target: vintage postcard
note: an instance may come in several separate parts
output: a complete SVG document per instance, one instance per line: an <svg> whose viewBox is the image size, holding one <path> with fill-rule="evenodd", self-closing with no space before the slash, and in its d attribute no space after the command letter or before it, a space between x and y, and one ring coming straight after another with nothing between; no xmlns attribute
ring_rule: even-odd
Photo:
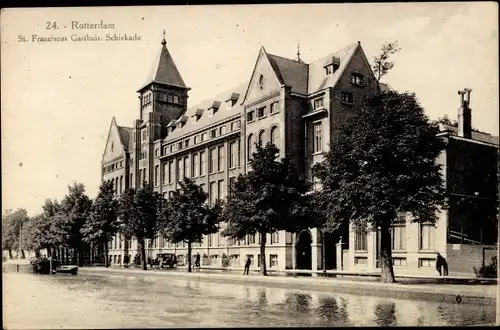
<svg viewBox="0 0 500 330"><path fill-rule="evenodd" d="M30 8L6 8L1 11L2 232L3 324L5 329L60 328L419 326L495 325L500 323L498 271L499 122L498 3L466 2L310 4Z"/></svg>

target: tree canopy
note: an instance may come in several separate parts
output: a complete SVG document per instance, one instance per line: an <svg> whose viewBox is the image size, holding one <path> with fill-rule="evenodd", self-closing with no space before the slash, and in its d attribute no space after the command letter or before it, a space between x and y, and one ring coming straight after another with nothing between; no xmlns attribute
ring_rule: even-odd
<svg viewBox="0 0 500 330"><path fill-rule="evenodd" d="M438 209L445 206L444 186L438 157L445 147L444 141L437 136L439 129L437 124L429 121L414 94L387 92L367 98L358 115L349 119L342 128L331 149L325 156L325 160L313 168L314 173L319 179L323 187L320 198L326 210L328 226L334 227L343 221L347 221L362 230L377 228L381 228L382 250L390 255L390 228L398 214L410 214L416 222L435 222ZM387 260L392 276L388 281L394 281L392 269L392 260Z"/></svg>
<svg viewBox="0 0 500 330"><path fill-rule="evenodd" d="M279 149L270 143L264 147L258 143L250 161L250 171L245 175L240 174L231 188L227 201L222 213L222 218L228 223L222 234L233 238L242 238L249 234L259 233L261 238L261 273L266 276L265 255L265 243L267 234L280 230L295 232L311 226L312 214L308 201L310 197L305 194L309 191L309 185L300 174L292 160L286 157L278 161Z"/></svg>

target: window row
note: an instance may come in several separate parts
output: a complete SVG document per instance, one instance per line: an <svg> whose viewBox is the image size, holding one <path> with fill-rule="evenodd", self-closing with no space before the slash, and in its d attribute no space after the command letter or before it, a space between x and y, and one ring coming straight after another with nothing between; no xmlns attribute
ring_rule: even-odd
<svg viewBox="0 0 500 330"><path fill-rule="evenodd" d="M246 115L246 121L249 122L253 122L255 118L259 119L265 117L267 114L267 106L263 106L263 107L258 108L255 110L248 111ZM275 101L270 104L269 109L269 114L273 114L278 112L279 110L279 101Z"/></svg>
<svg viewBox="0 0 500 330"><path fill-rule="evenodd" d="M196 145L203 142L207 141L208 137L212 139L222 136L226 134L226 125L222 125L222 126L212 129L208 132L204 132L191 138L188 138L183 141L180 141L175 144L171 144L163 148L163 154L166 155L173 152L188 148L191 144L192 139L192 145ZM233 132L239 130L241 125L239 120L230 123L230 132Z"/></svg>
<svg viewBox="0 0 500 330"><path fill-rule="evenodd" d="M419 232L419 250L433 250L435 247L435 229L434 225L430 224L421 224ZM392 240L391 244L392 250L397 251L406 251L407 247L406 224L397 224L392 227L391 232L391 238ZM367 242L367 234L361 231L356 231L354 243L355 251L368 251Z"/></svg>
<svg viewBox="0 0 500 330"><path fill-rule="evenodd" d="M124 161L122 160L120 161L119 161L109 165L103 167L103 173L106 173L111 172L117 169L119 169L124 167Z"/></svg>
<svg viewBox="0 0 500 330"><path fill-rule="evenodd" d="M252 156L256 149L256 144L261 144L263 147L268 141L266 138L266 132L264 129L259 132L256 140L253 133L249 134L247 138L247 162L252 158ZM270 131L269 142L275 146L279 149L280 147L280 134L278 126L273 126Z"/></svg>
<svg viewBox="0 0 500 330"><path fill-rule="evenodd" d="M122 176L111 179L105 181L107 182L111 182L113 185L115 194L121 194L125 189L125 184L123 174Z"/></svg>

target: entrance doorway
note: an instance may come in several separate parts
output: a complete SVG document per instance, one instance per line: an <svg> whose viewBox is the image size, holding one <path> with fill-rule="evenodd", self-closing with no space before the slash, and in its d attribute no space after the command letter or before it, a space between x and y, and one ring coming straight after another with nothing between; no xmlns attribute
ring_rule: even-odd
<svg viewBox="0 0 500 330"><path fill-rule="evenodd" d="M304 230L297 235L296 252L296 269L312 270L312 263L311 248L312 238L310 232L306 230Z"/></svg>

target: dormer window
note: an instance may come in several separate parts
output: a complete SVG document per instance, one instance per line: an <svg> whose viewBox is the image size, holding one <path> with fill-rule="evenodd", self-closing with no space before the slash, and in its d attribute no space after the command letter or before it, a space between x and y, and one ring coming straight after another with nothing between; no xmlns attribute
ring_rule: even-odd
<svg viewBox="0 0 500 330"><path fill-rule="evenodd" d="M240 95L237 93L232 93L229 97L227 101L226 102L227 109L231 109L236 103L239 98Z"/></svg>
<svg viewBox="0 0 500 330"><path fill-rule="evenodd" d="M315 110L323 109L324 108L323 99L324 98L317 98L319 99L315 99L313 103L314 109Z"/></svg>
<svg viewBox="0 0 500 330"><path fill-rule="evenodd" d="M329 65L325 67L325 75L329 75L333 74L333 64L331 65Z"/></svg>
<svg viewBox="0 0 500 330"><path fill-rule="evenodd" d="M219 110L221 102L217 101L214 101L211 107L209 107L209 115L214 115Z"/></svg>
<svg viewBox="0 0 500 330"><path fill-rule="evenodd" d="M364 86L364 76L362 74L354 73L353 72L351 83L358 86Z"/></svg>

